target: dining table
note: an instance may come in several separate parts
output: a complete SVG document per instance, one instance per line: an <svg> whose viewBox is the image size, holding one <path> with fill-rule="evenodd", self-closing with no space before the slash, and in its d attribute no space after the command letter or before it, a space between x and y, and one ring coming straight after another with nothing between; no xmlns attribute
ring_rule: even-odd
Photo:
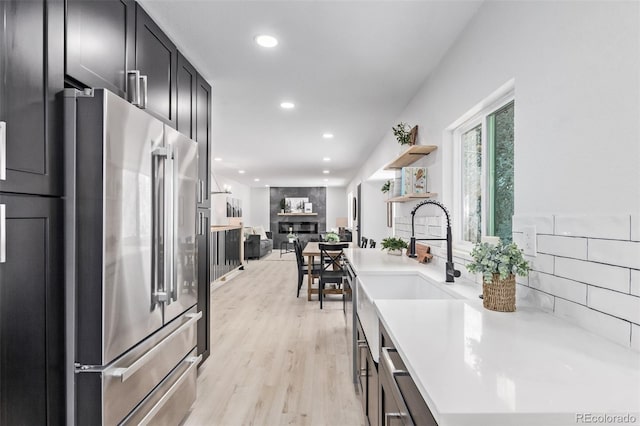
<svg viewBox="0 0 640 426"><path fill-rule="evenodd" d="M320 250L319 246L320 242L312 242L307 243L302 252L303 257L308 257L308 265L313 265L315 257L320 257ZM311 301L312 294L318 294L320 290L316 288L312 288L314 276L312 274L308 274L308 287L307 291L308 301ZM324 289L325 294L342 294L342 289ZM341 242L338 244L348 244L351 248L353 243L347 242ZM329 244L331 243L323 242L325 244Z"/></svg>

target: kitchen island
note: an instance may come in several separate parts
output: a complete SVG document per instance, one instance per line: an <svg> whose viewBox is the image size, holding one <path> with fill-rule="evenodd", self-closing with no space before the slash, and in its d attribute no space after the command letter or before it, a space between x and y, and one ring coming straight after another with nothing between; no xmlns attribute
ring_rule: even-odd
<svg viewBox="0 0 640 426"><path fill-rule="evenodd" d="M587 331L567 321L519 301L515 313L501 313L485 310L479 297L480 285L458 278L454 284L444 284L444 272L439 266L419 264L405 256L389 256L384 251L353 249L345 252L359 280L358 285L366 288L368 277L388 277L390 286L409 275L418 275L451 293L455 292L462 297L443 300L396 300L379 298L373 301L380 323L380 328L385 330L433 417L440 426L522 425L629 424L640 424L640 354ZM380 351L380 347L370 347L371 353Z"/></svg>

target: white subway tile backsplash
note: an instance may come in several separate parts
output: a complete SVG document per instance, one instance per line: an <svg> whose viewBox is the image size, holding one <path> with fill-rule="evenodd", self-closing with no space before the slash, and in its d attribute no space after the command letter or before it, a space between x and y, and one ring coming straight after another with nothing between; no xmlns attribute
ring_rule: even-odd
<svg viewBox="0 0 640 426"><path fill-rule="evenodd" d="M640 241L640 214L635 214L637 215L631 215L631 240L634 241Z"/></svg>
<svg viewBox="0 0 640 426"><path fill-rule="evenodd" d="M588 246L588 260L592 261L633 268L640 269L640 242L622 241L598 239L589 239Z"/></svg>
<svg viewBox="0 0 640 426"><path fill-rule="evenodd" d="M537 235L537 249L539 253L582 259L587 259L587 239L583 238L543 235Z"/></svg>
<svg viewBox="0 0 640 426"><path fill-rule="evenodd" d="M553 296L523 285L516 285L516 307L521 306L529 306L538 308L548 312L554 312L554 303L555 299Z"/></svg>
<svg viewBox="0 0 640 426"><path fill-rule="evenodd" d="M426 225L427 223L427 217L415 217L414 222L417 225Z"/></svg>
<svg viewBox="0 0 640 426"><path fill-rule="evenodd" d="M640 296L640 270L630 269L631 274L631 278L630 279L631 283L630 287L631 291L630 291L632 295Z"/></svg>
<svg viewBox="0 0 640 426"><path fill-rule="evenodd" d="M543 254L539 254L536 256L531 256L525 255L524 257L529 263L531 270L542 272L549 274L554 274L554 256Z"/></svg>
<svg viewBox="0 0 640 426"><path fill-rule="evenodd" d="M548 274L533 271L529 273L529 286L547 293L579 303L586 304L587 300L587 285L567 279Z"/></svg>
<svg viewBox="0 0 640 426"><path fill-rule="evenodd" d="M527 276L522 276L516 275L516 283L525 286L529 286L529 277Z"/></svg>
<svg viewBox="0 0 640 426"><path fill-rule="evenodd" d="M611 289L621 292L628 293L630 288L630 280L629 269L603 264L567 258L559 257L555 259L555 275L590 284Z"/></svg>
<svg viewBox="0 0 640 426"><path fill-rule="evenodd" d="M591 216L575 216L555 215L555 235L598 238L625 240L630 240L630 215Z"/></svg>
<svg viewBox="0 0 640 426"><path fill-rule="evenodd" d="M553 234L554 232L553 215L533 216L519 216L515 215L517 216L513 216L512 223L512 230L515 232L522 232L523 227L535 226L537 234Z"/></svg>
<svg viewBox="0 0 640 426"><path fill-rule="evenodd" d="M632 329L631 332L631 348L637 351L640 352L640 326L635 324L631 324Z"/></svg>
<svg viewBox="0 0 640 426"><path fill-rule="evenodd" d="M558 298L555 304L555 314L571 321L582 327L623 345L628 347L630 344L630 323L614 317L588 308L588 307Z"/></svg>
<svg viewBox="0 0 640 426"><path fill-rule="evenodd" d="M632 322L636 324L640 324L640 298L632 295L624 294L609 290L590 286L588 290L588 301L587 305L592 308Z"/></svg>

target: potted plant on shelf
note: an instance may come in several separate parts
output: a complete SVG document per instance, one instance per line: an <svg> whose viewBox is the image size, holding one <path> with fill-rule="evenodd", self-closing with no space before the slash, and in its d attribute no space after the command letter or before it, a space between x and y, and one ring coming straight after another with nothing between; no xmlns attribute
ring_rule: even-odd
<svg viewBox="0 0 640 426"><path fill-rule="evenodd" d="M339 235L333 232L328 232L324 237L325 241L335 243L340 242L340 238Z"/></svg>
<svg viewBox="0 0 640 426"><path fill-rule="evenodd" d="M281 213L285 213L287 205L286 202L285 198L282 198L280 202L280 205Z"/></svg>
<svg viewBox="0 0 640 426"><path fill-rule="evenodd" d="M472 263L465 266L468 270L475 273L482 273L483 279L483 306L487 309L502 312L515 312L515 275L526 276L530 268L528 263L524 258L522 250L514 243L505 244L501 242L495 245L484 242L476 244L470 254L473 259Z"/></svg>
<svg viewBox="0 0 640 426"><path fill-rule="evenodd" d="M388 237L383 239L381 243L381 250L388 249L388 254L397 255L402 255L402 249L407 249L408 247L407 242L400 238L394 237Z"/></svg>
<svg viewBox="0 0 640 426"><path fill-rule="evenodd" d="M388 194L391 189L392 180L387 180L383 185L381 189L381 192L386 194L387 192Z"/></svg>
<svg viewBox="0 0 640 426"><path fill-rule="evenodd" d="M392 127L392 131L398 142L402 146L411 144L411 127L407 123L401 122L394 127Z"/></svg>

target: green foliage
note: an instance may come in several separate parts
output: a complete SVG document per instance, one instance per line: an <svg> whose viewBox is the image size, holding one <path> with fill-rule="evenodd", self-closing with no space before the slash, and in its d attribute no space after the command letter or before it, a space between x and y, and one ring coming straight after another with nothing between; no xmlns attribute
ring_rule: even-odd
<svg viewBox="0 0 640 426"><path fill-rule="evenodd" d="M391 188L391 180L387 180L383 185L381 189L382 192L385 193L389 192Z"/></svg>
<svg viewBox="0 0 640 426"><path fill-rule="evenodd" d="M381 243L381 249L395 250L399 250L403 248L408 248L408 244L403 240L401 238L393 237L390 237L383 239Z"/></svg>
<svg viewBox="0 0 640 426"><path fill-rule="evenodd" d="M411 127L407 123L401 122L396 126L392 128L393 133L397 140L400 145L405 145L410 144L410 133Z"/></svg>
<svg viewBox="0 0 640 426"><path fill-rule="evenodd" d="M281 210L285 210L287 206L285 198L282 198L280 202L280 208Z"/></svg>
<svg viewBox="0 0 640 426"><path fill-rule="evenodd" d="M511 274L516 274L522 276L526 276L530 268L528 262L524 259L522 250L514 243L505 244L501 242L497 245L482 243L476 244L470 254L474 262L465 266L469 271L482 273L485 282L491 282L493 273L500 273L500 278L505 279Z"/></svg>
<svg viewBox="0 0 640 426"><path fill-rule="evenodd" d="M325 241L330 242L339 242L340 240L340 238L338 234L332 232L328 232L324 237Z"/></svg>

